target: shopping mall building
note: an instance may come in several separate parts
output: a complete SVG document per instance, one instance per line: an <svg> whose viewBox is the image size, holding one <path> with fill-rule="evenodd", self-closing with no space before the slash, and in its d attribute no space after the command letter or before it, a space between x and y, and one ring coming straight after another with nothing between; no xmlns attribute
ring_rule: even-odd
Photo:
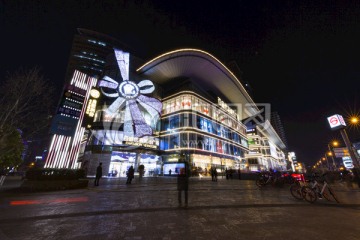
<svg viewBox="0 0 360 240"><path fill-rule="evenodd" d="M72 87L72 93L82 94L82 105L77 108L72 101L71 107L78 111L76 129L64 137L60 131L53 131L54 135L45 167L70 168L85 168L89 176L94 175L96 168L101 161L105 173L112 177L123 177L132 164L136 169L143 164L145 168L145 176L176 174L182 161L189 161L194 174L206 174L212 166L220 172L225 169L262 170L272 168L282 169L286 166L284 152L285 146L272 127L268 122L259 123L256 128L264 145L264 152L257 156L253 155L255 147L249 146L249 135L254 140L253 131L249 131L245 125L246 121L259 113L258 108L239 80L226 66L210 53L197 49L180 49L165 53L146 62L133 61L130 53L115 48L113 53L107 56L102 76L90 77L76 71L70 83L83 87L83 91L76 91L76 86Z"/></svg>

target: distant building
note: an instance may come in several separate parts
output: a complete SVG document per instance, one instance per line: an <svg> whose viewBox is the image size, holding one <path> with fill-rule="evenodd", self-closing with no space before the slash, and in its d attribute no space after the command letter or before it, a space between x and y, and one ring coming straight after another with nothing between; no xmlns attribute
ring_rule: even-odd
<svg viewBox="0 0 360 240"><path fill-rule="evenodd" d="M249 152L245 156L247 162L247 166L248 170L253 171L261 171L265 170L274 169L281 171L287 170L287 163L286 159L285 150L286 146L270 124L267 120L263 123L255 123L258 121L250 121L246 123L247 128L247 132L249 148Z"/></svg>
<svg viewBox="0 0 360 240"><path fill-rule="evenodd" d="M45 167L66 168L85 168L89 176L93 175L99 162L103 163L104 172L108 172L110 177L124 177L130 165L137 169L139 165L145 165L145 176L150 176L177 172L181 161L188 161L195 171L205 173L212 167L222 172L225 168L255 170L273 168L283 170L286 166L284 152L285 145L267 120L255 126L257 133L250 138L258 138L261 143L261 157L255 162L251 162L253 158L249 151L255 151L255 146L248 143L249 134L243 120L248 119L260 112L242 81L224 64L207 52L197 49L180 49L164 53L146 62L140 59L114 39L99 33L79 28L79 33L75 36L66 75L64 93L60 102L58 112L51 130L54 135L50 147ZM88 116L92 116L90 123Z"/></svg>
<svg viewBox="0 0 360 240"><path fill-rule="evenodd" d="M271 115L271 121L270 119L271 124L285 145L287 149L288 147L288 145L285 132L284 127L280 118L280 114L279 116L278 112L272 112Z"/></svg>
<svg viewBox="0 0 360 240"><path fill-rule="evenodd" d="M79 28L78 27L77 32L74 36L66 73L65 82L68 83L72 77L75 70L81 71L91 77L95 77L96 78L102 76L104 72L106 60L109 55L113 53L113 48L118 48L123 49L129 51L128 47L122 43L115 39L107 35L90 30Z"/></svg>

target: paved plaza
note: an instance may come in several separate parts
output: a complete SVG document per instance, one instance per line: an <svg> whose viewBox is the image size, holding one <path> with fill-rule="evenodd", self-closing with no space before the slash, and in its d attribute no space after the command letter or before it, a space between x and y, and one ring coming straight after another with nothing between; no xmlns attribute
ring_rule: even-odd
<svg viewBox="0 0 360 240"><path fill-rule="evenodd" d="M26 193L12 190L19 181L7 180L0 192L0 240L55 239L161 239L314 239L360 239L360 192L358 188L349 188L344 184L336 184L334 188L341 201L341 205L320 198L314 205L291 197L288 185L278 188L268 186L260 190L251 180L228 180L220 178L217 182L212 182L210 178L191 178L189 189L189 207L178 207L175 177L158 177L152 178L137 179L130 185L125 185L126 179L100 179L100 187L94 187L92 179L87 189L69 190L48 192Z"/></svg>

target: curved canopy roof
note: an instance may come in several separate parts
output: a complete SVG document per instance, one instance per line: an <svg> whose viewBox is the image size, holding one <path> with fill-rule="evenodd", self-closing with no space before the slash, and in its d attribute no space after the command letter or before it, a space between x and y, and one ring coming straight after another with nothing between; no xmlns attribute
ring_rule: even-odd
<svg viewBox="0 0 360 240"><path fill-rule="evenodd" d="M244 110L244 104L254 104L253 100L246 91L237 77L222 63L216 58L207 52L197 49L180 49L174 51L168 52L157 57L147 62L136 70L140 76L151 79L153 81L159 84L163 84L175 78L184 77L196 82L200 86L206 86L205 90L211 89L221 94L229 100L231 104L241 104L242 108L240 112L238 109L239 119L244 119L250 116L255 115L258 110L257 107Z"/></svg>

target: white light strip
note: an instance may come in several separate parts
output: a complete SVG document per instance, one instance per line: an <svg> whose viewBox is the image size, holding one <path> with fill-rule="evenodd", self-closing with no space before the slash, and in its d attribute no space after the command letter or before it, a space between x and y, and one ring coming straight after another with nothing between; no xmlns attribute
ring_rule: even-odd
<svg viewBox="0 0 360 240"><path fill-rule="evenodd" d="M68 160L71 168L74 168L76 164L78 155L80 150L80 144L84 134L85 130L86 129L81 127L85 113L87 105L90 95L90 90L94 87L96 86L97 80L97 79L89 77L88 76L85 87L86 93L82 110L79 119L72 144L70 149L69 150Z"/></svg>
<svg viewBox="0 0 360 240"><path fill-rule="evenodd" d="M60 153L58 157L58 163L57 168L66 168L66 164L64 163L67 158L67 149L68 145L71 140L71 137L64 137L62 141L61 149L59 151Z"/></svg>
<svg viewBox="0 0 360 240"><path fill-rule="evenodd" d="M61 141L59 145L58 154L56 158L57 161L55 167L58 168L62 168L63 166L63 158L64 152L66 155L66 150L65 148L66 144L66 140L67 140L66 136L62 136Z"/></svg>
<svg viewBox="0 0 360 240"><path fill-rule="evenodd" d="M48 168L50 165L52 158L53 152L54 142L56 142L56 140L58 136L59 135L54 135L52 138L48 153L45 163L44 168Z"/></svg>
<svg viewBox="0 0 360 240"><path fill-rule="evenodd" d="M59 163L59 159L58 158L60 154L61 149L63 142L64 136L60 135L58 139L58 141L55 148L54 162L52 163L52 167L57 167Z"/></svg>
<svg viewBox="0 0 360 240"><path fill-rule="evenodd" d="M55 157L57 153L56 151L57 151L59 140L61 136L59 135L57 135L55 140L54 143L54 144L51 157L49 163L49 167L52 168L54 167L55 161Z"/></svg>

